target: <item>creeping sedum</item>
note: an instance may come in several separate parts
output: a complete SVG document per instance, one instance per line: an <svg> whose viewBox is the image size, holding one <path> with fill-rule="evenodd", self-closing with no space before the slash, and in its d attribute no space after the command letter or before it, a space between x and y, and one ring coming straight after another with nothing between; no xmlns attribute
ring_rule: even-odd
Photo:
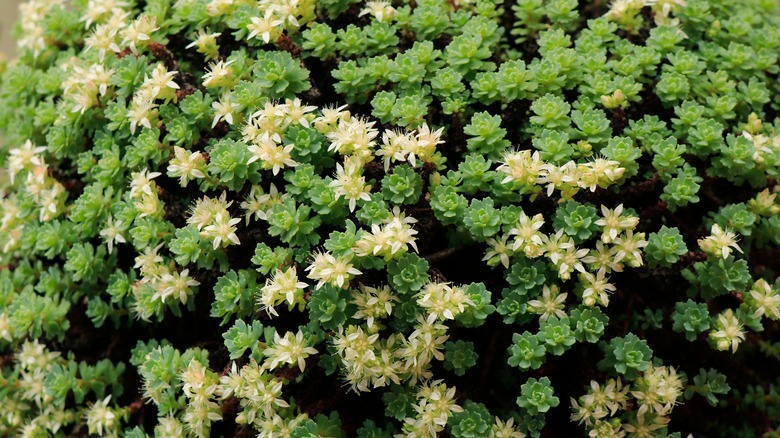
<svg viewBox="0 0 780 438"><path fill-rule="evenodd" d="M17 26L18 58L0 68L0 436L107 436L414 437L663 436L751 436L778 433L780 414L776 360L780 357L780 257L780 117L780 14L770 0L624 0L417 0L27 0Z"/></svg>

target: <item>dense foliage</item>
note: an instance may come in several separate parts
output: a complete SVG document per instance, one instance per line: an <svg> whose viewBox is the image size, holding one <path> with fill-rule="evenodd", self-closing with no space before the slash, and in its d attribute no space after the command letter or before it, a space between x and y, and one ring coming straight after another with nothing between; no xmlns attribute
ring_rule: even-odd
<svg viewBox="0 0 780 438"><path fill-rule="evenodd" d="M415 437L660 436L779 436L780 286L780 111L780 16L772 0L671 0L392 0L29 0L20 10L18 59L3 65L0 82L0 357L0 436L110 436Z"/></svg>

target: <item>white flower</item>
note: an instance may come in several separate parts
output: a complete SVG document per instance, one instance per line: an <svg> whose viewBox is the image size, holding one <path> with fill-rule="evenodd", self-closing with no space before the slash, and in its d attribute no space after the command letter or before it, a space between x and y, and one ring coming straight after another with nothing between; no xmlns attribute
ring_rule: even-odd
<svg viewBox="0 0 780 438"><path fill-rule="evenodd" d="M151 39L151 33L159 29L156 25L156 17L146 15L142 15L121 31L121 35L123 39L121 43L124 46L129 47L134 54L138 54L138 46L146 45Z"/></svg>
<svg viewBox="0 0 780 438"><path fill-rule="evenodd" d="M210 66L210 70L203 76L203 85L206 87L223 87L231 84L233 77L233 71L229 66L236 60L231 60L227 62L221 60L216 63L212 63Z"/></svg>
<svg viewBox="0 0 780 438"><path fill-rule="evenodd" d="M168 71L162 63L158 63L153 71L151 76L146 77L143 84L138 92L138 96L140 96L146 100L152 101L156 99L161 99L168 101L175 98L175 94L176 90L180 89L179 85L172 79L179 71Z"/></svg>
<svg viewBox="0 0 780 438"><path fill-rule="evenodd" d="M719 257L726 258L731 254L732 248L741 253L743 252L737 243L737 239L736 234L732 232L728 229L724 230L717 224L713 224L711 231L711 235L697 241L702 250L707 253Z"/></svg>
<svg viewBox="0 0 780 438"><path fill-rule="evenodd" d="M640 267L643 263L641 249L646 246L648 242L645 239L645 233L638 233L634 234L633 230L628 230L626 233L613 240L614 246L619 248L619 250L615 256L615 262L623 262L632 267Z"/></svg>
<svg viewBox="0 0 780 438"><path fill-rule="evenodd" d="M184 188L191 179L200 178L205 178L206 176L204 172L206 165L205 159L200 151L190 152L182 147L174 146L174 158L171 159L167 168L167 175L173 178L179 177L180 185Z"/></svg>
<svg viewBox="0 0 780 438"><path fill-rule="evenodd" d="M211 0L207 6L206 9L208 15L216 17L229 13L234 3L234 0Z"/></svg>
<svg viewBox="0 0 780 438"><path fill-rule="evenodd" d="M612 210L603 205L601 206L602 218L598 219L595 223L603 228L602 241L605 243L609 243L616 239L619 233L626 230L630 230L636 227L639 222L639 218L632 216L623 216L623 205L621 204Z"/></svg>
<svg viewBox="0 0 780 438"><path fill-rule="evenodd" d="M261 159L263 169L271 170L275 176L282 168L289 167L295 167L299 164L291 158L291 153L294 148L294 144L289 144L283 147L277 144L270 138L264 135L258 140L258 144L251 145L248 148L252 155L246 164L250 164Z"/></svg>
<svg viewBox="0 0 780 438"><path fill-rule="evenodd" d="M230 91L222 94L220 100L212 103L212 107L215 111L213 122L211 127L213 128L218 124L220 120L224 119L226 123L232 125L234 122L234 114L239 111L240 105L232 102L232 97Z"/></svg>
<svg viewBox="0 0 780 438"><path fill-rule="evenodd" d="M247 25L247 28L250 32L247 37L247 41L259 36L262 41L267 44L273 40L275 41L281 34L281 26L285 21L274 17L273 10L269 7L262 18L257 16L251 17L250 18L251 23Z"/></svg>
<svg viewBox="0 0 780 438"><path fill-rule="evenodd" d="M298 98L292 100L286 99L284 106L285 126L288 126L292 124L298 124L307 128L310 126L310 121L315 117L311 112L318 108L315 106L308 106L302 105L302 101Z"/></svg>
<svg viewBox="0 0 780 438"><path fill-rule="evenodd" d="M582 294L583 303L587 306L593 306L597 303L605 307L607 307L609 303L609 293L614 293L616 290L615 286L608 282L608 280L605 276L605 270L601 269L595 275L589 272L582 272L579 276L581 282L585 287Z"/></svg>
<svg viewBox="0 0 780 438"><path fill-rule="evenodd" d="M344 166L337 164L337 167L335 179L328 185L334 189L336 200L343 196L348 200L350 212L354 211L358 200L370 201L370 194L371 186L366 184L365 177L360 174L361 164L359 160L349 157L345 158Z"/></svg>
<svg viewBox="0 0 780 438"><path fill-rule="evenodd" d="M260 186L252 186L249 194L245 200L239 205L245 212L246 223L248 224L250 219L253 215L255 220L267 220L267 215L271 208L275 205L282 202L287 197L287 193L281 194L272 182L267 195Z"/></svg>
<svg viewBox="0 0 780 438"><path fill-rule="evenodd" d="M208 33L208 31L202 29L197 32L196 39L185 47L187 49L191 49L189 48L204 46L215 42L214 40L222 34L218 32L216 33Z"/></svg>
<svg viewBox="0 0 780 438"><path fill-rule="evenodd" d="M103 436L105 428L105 434L111 434L117 425L116 418L116 414L107 406L111 398L110 394L101 401L96 402L89 407L85 416L89 433Z"/></svg>
<svg viewBox="0 0 780 438"><path fill-rule="evenodd" d="M544 284L543 291L541 300L538 299L529 301L527 304L529 312L536 313L541 315L539 319L540 322L546 322L551 316L555 316L560 319L561 319L566 317L566 313L563 309L565 308L565 301L568 295L567 293L560 294L558 286L554 284L551 288Z"/></svg>
<svg viewBox="0 0 780 438"><path fill-rule="evenodd" d="M411 246L415 252L419 252L416 243L416 235L419 233L410 226L417 223L417 219L410 216L408 217L402 212L398 206L394 206L391 217L387 221L385 228L388 238L388 243L390 247L390 254L394 255L403 249L404 252L408 251L407 246Z"/></svg>
<svg viewBox="0 0 780 438"><path fill-rule="evenodd" d="M214 223L217 213L221 212L224 217L229 217L228 208L232 205L232 201L227 201L225 191L217 198L211 198L207 196L196 200L194 205L190 207L187 223L191 225L195 225L199 231L205 227Z"/></svg>
<svg viewBox="0 0 780 438"><path fill-rule="evenodd" d="M518 151L508 151L504 152L502 164L496 170L508 175L500 182L503 184L516 181L530 185L534 184L541 174L543 163L540 157L539 151L522 150Z"/></svg>
<svg viewBox="0 0 780 438"><path fill-rule="evenodd" d="M298 281L297 271L295 266L283 271L278 268L272 279L267 279L265 286L262 287L259 302L268 313L277 316L279 314L275 311L274 306L286 300L291 308L297 303L302 310L306 303L303 296L303 289L307 287L307 283Z"/></svg>
<svg viewBox="0 0 780 438"><path fill-rule="evenodd" d="M184 425L172 413L158 419L158 424L155 428L155 436L163 436L173 438L186 438L187 436L184 431Z"/></svg>
<svg viewBox="0 0 780 438"><path fill-rule="evenodd" d="M314 280L318 280L315 290L321 288L325 283L329 283L340 288L345 288L349 286L349 282L354 276L363 274L350 263L352 257L351 252L348 256L335 258L331 253L325 252L316 254L313 261L305 270L310 272L306 277Z"/></svg>
<svg viewBox="0 0 780 438"><path fill-rule="evenodd" d="M11 331L12 330L9 316L5 311L0 314L0 339L4 339L9 343L13 342Z"/></svg>
<svg viewBox="0 0 780 438"><path fill-rule="evenodd" d="M467 306L472 307L475 305L461 287L452 287L445 283L428 283L420 292L415 295L417 304L428 312L429 315L436 319L445 319L454 320L456 316L464 312Z"/></svg>
<svg viewBox="0 0 780 438"><path fill-rule="evenodd" d="M155 276L160 270L159 266L163 262L163 258L158 254L158 250L164 245L161 244L154 248L147 247L142 254L138 255L135 259L135 264L132 268L139 268L141 272L144 276Z"/></svg>
<svg viewBox="0 0 780 438"><path fill-rule="evenodd" d="M108 249L108 253L111 254L113 249L114 242L123 243L127 243L124 237L121 233L121 229L123 222L121 220L114 223L112 216L109 216L106 222L106 226L100 231L99 235L105 239L107 243Z"/></svg>
<svg viewBox="0 0 780 438"><path fill-rule="evenodd" d="M179 300L183 304L187 304L188 296L192 294L191 288L199 285L200 283L188 276L189 270L185 269L180 272L166 273L160 276L156 291L151 300L161 299L159 300L164 303L169 296Z"/></svg>
<svg viewBox="0 0 780 438"><path fill-rule="evenodd" d="M85 22L85 29L88 29L93 23L104 21L109 15L126 13L123 9L129 7L128 2L120 0L90 0L84 10L85 14L78 20Z"/></svg>
<svg viewBox="0 0 780 438"><path fill-rule="evenodd" d="M105 96L108 90L108 87L111 83L111 79L114 73L113 69L106 70L104 66L100 64L94 64L90 66L86 79L90 83L97 88L98 91L101 96Z"/></svg>
<svg viewBox="0 0 780 438"><path fill-rule="evenodd" d="M394 207L392 216L386 219L384 225L374 224L371 227L371 233L364 233L362 237L357 241L354 250L356 255L363 257L369 255L381 256L388 260L400 253L407 252L410 245L415 251L419 252L416 243L416 235L419 233L410 226L418 221L412 217L407 217L401 212L399 207Z"/></svg>
<svg viewBox="0 0 780 438"><path fill-rule="evenodd" d="M396 10L391 6L390 2L384 1L368 1L365 7L359 14L359 16L370 14L376 18L378 22L390 21L396 14Z"/></svg>
<svg viewBox="0 0 780 438"><path fill-rule="evenodd" d="M373 154L371 150L375 144L374 138L378 135L378 130L373 128L375 122L368 122L367 120L355 117L347 120L340 119L335 130L327 132L326 135L331 143L327 150L334 151L342 155L356 155L364 159L372 156Z"/></svg>
<svg viewBox="0 0 780 438"><path fill-rule="evenodd" d="M77 88L69 97L75 102L70 112L84 114L86 110L96 105L98 101L96 93L97 89L95 88L84 85Z"/></svg>
<svg viewBox="0 0 780 438"><path fill-rule="evenodd" d="M152 100L144 98L137 94L134 97L130 108L127 113L127 117L130 121L130 127L131 133L134 133L139 124L148 129L152 129L151 120L158 114L157 105Z"/></svg>
<svg viewBox="0 0 780 438"><path fill-rule="evenodd" d="M395 296L389 286L384 286L377 288L366 286L360 283L359 290L352 293L353 303L358 307L352 318L359 319L366 319L368 328L372 329L375 318L382 318L392 314L393 302L399 301L399 297Z"/></svg>
<svg viewBox="0 0 780 438"><path fill-rule="evenodd" d="M47 147L43 146L35 146L28 138L21 147L10 149L8 159L8 170L11 182L13 183L15 175L22 170L43 165L43 160L40 154L46 151Z"/></svg>
<svg viewBox="0 0 780 438"><path fill-rule="evenodd" d="M769 319L776 320L780 319L780 296L765 279L758 279L751 289L749 295L745 300L755 309L754 316L757 318L765 314Z"/></svg>
<svg viewBox="0 0 780 438"><path fill-rule="evenodd" d="M221 33L211 33L205 29L200 29L196 35L196 39L184 48L189 49L195 47L198 52L204 54L207 61L218 58L219 52L219 47L215 38L221 37Z"/></svg>
<svg viewBox="0 0 780 438"><path fill-rule="evenodd" d="M316 130L324 134L326 134L333 131L335 125L342 120L348 121L351 118L350 111L343 111L348 105L343 105L339 107L331 107L329 106L325 107L320 110L321 115L314 120L314 126Z"/></svg>
<svg viewBox="0 0 780 438"><path fill-rule="evenodd" d="M144 195L153 195L153 186L156 190L156 187L152 181L155 177L156 178L162 174L159 172L149 172L149 169L144 168L141 172L135 172L131 173L130 193L129 194L131 198L138 198Z"/></svg>
<svg viewBox="0 0 780 438"><path fill-rule="evenodd" d="M119 29L118 27L107 24L101 24L96 27L90 35L86 38L85 43L86 49L93 49L98 51L98 58L101 63L104 61L106 52L110 51L115 52L120 52L121 50L116 41Z"/></svg>
<svg viewBox="0 0 780 438"><path fill-rule="evenodd" d="M514 425L514 418L510 417L505 423L497 416L495 418L495 424L492 426L491 431L489 438L525 438L525 434L517 430Z"/></svg>
<svg viewBox="0 0 780 438"><path fill-rule="evenodd" d="M293 364L297 364L302 373L305 369L305 359L310 355L317 354L317 350L313 347L307 346L307 342L304 339L302 330L299 330L295 335L288 331L282 339L276 331L274 335L274 342L273 346L265 349L263 353L271 362L266 362L268 369L275 369L282 363Z"/></svg>
<svg viewBox="0 0 780 438"><path fill-rule="evenodd" d="M712 330L709 335L710 339L714 342L718 350L723 351L727 350L731 347L732 353L736 351L740 342L745 340L745 335L742 324L734 314L733 309L729 309L719 314Z"/></svg>
<svg viewBox="0 0 780 438"><path fill-rule="evenodd" d="M232 244L238 245L241 244L236 234L237 228L233 226L237 224L242 220L239 218L230 218L230 216L220 211L216 213L215 219L213 224L205 227L201 233L203 235L209 238L213 239L213 248L216 249L220 247L220 245L225 246Z"/></svg>
<svg viewBox="0 0 780 438"><path fill-rule="evenodd" d="M512 250L507 243L509 235L504 235L498 240L491 238L487 239L486 243L488 244L490 248L486 253L482 260L487 262L488 266L494 267L500 262L505 268L509 268L509 257L512 252Z"/></svg>
<svg viewBox="0 0 780 438"><path fill-rule="evenodd" d="M517 236L514 240L510 248L513 251L522 251L530 258L540 255L540 251L544 243L543 235L539 230L544 224L544 219L542 215L538 214L531 217L527 216L525 212L521 212L518 225L508 231L510 236Z"/></svg>
<svg viewBox="0 0 780 438"><path fill-rule="evenodd" d="M573 161L570 161L561 166L559 166L549 163L541 165L541 172L535 184L547 184L547 189L546 193L548 197L552 196L556 188L562 192L562 196L567 195L574 189L576 174L576 165Z"/></svg>

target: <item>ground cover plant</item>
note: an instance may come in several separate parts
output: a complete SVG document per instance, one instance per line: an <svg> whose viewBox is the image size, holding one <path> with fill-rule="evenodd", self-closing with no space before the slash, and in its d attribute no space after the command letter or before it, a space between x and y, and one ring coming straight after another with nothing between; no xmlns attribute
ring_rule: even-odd
<svg viewBox="0 0 780 438"><path fill-rule="evenodd" d="M775 0L651 0L397 0L31 0L21 6L18 58L1 65L0 92L0 436L260 437L521 437L780 436L780 332L780 205L777 198L780 157L780 18Z"/></svg>

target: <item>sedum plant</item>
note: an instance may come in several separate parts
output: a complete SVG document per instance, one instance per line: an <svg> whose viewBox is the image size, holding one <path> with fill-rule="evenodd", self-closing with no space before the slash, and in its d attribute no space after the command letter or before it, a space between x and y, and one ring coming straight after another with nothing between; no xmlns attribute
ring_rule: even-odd
<svg viewBox="0 0 780 438"><path fill-rule="evenodd" d="M259 437L596 437L775 436L779 433L780 233L780 66L780 13L774 0L674 0L419 0L27 0L15 29L19 56L0 67L0 436Z"/></svg>

